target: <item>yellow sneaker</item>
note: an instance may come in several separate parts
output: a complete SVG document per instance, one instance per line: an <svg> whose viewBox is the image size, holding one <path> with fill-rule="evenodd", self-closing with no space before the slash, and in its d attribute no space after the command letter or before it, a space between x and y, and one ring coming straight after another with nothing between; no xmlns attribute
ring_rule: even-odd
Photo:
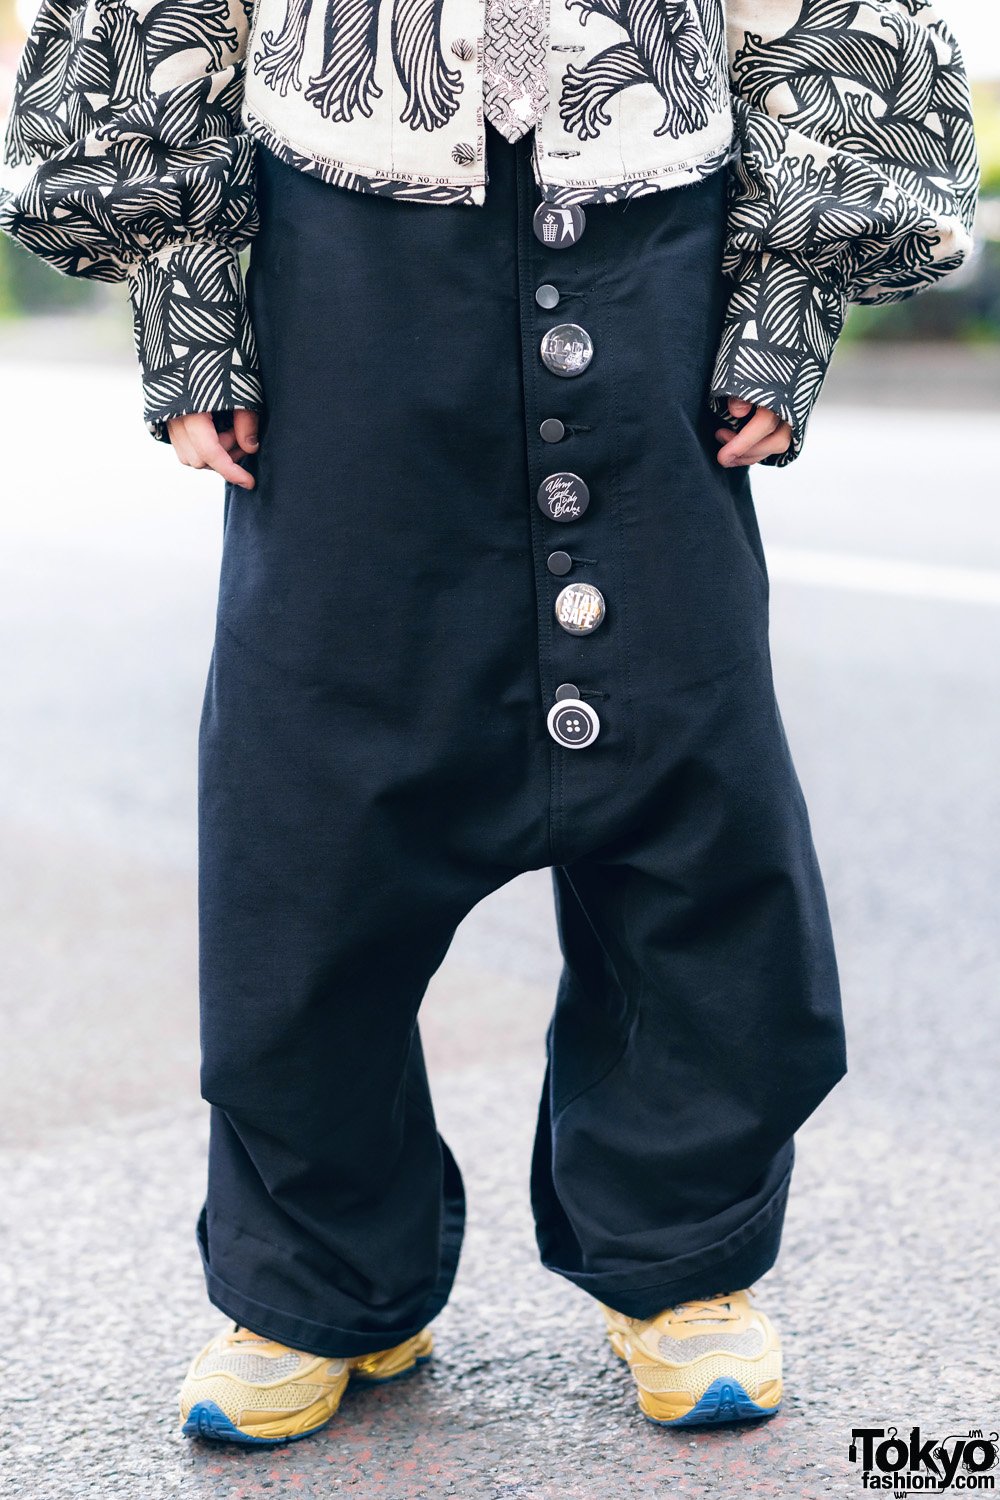
<svg viewBox="0 0 1000 1500"><path fill-rule="evenodd" d="M269 1445L305 1437L325 1425L336 1412L351 1377L370 1382L386 1381L414 1370L431 1356L433 1343L428 1329L388 1350L350 1358L327 1358L297 1351L241 1328L218 1334L193 1360L180 1391L181 1430L186 1436L257 1445Z"/></svg>
<svg viewBox="0 0 1000 1500"><path fill-rule="evenodd" d="M647 1419L665 1425L717 1424L773 1415L780 1407L782 1395L781 1347L777 1332L766 1316L751 1306L747 1289L679 1304L647 1320L632 1319L602 1304L612 1350L629 1365L638 1389L638 1404Z"/></svg>

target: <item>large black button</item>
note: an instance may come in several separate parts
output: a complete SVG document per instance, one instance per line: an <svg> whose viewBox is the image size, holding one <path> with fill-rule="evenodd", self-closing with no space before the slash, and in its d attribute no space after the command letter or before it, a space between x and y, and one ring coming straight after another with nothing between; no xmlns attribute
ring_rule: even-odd
<svg viewBox="0 0 1000 1500"><path fill-rule="evenodd" d="M587 747L597 738L600 728L600 721L594 709L578 698L564 698L554 703L547 714L547 727L552 738L565 748L577 749Z"/></svg>
<svg viewBox="0 0 1000 1500"><path fill-rule="evenodd" d="M541 307L547 310L551 310L557 306L560 300L560 294L557 288L551 284L542 284L536 289L535 296L536 303Z"/></svg>
<svg viewBox="0 0 1000 1500"><path fill-rule="evenodd" d="M550 443L560 441L565 435L565 426L561 420L556 418L544 419L540 425L539 432L543 440Z"/></svg>
<svg viewBox="0 0 1000 1500"><path fill-rule="evenodd" d="M587 509L590 499L588 487L580 477L570 472L559 472L546 477L542 482L537 493L537 502L544 514L554 521L569 522L580 518Z"/></svg>
<svg viewBox="0 0 1000 1500"><path fill-rule="evenodd" d="M554 551L547 557L547 567L550 573L556 576L563 576L570 572L573 565L571 556L566 551Z"/></svg>
<svg viewBox="0 0 1000 1500"><path fill-rule="evenodd" d="M563 629L572 634L581 635L589 634L598 628L604 620L606 609L604 597L598 588L592 584L580 582L568 585L561 590L555 602L555 613L558 622Z"/></svg>
<svg viewBox="0 0 1000 1500"><path fill-rule="evenodd" d="M533 216L533 229L538 240L548 248L565 249L576 243L584 232L586 217L583 209L576 205L564 207L542 202L536 209Z"/></svg>
<svg viewBox="0 0 1000 1500"><path fill-rule="evenodd" d="M593 339L582 326L571 323L556 325L545 332L541 340L540 352L543 363L553 374L566 378L581 375L590 363L594 352Z"/></svg>

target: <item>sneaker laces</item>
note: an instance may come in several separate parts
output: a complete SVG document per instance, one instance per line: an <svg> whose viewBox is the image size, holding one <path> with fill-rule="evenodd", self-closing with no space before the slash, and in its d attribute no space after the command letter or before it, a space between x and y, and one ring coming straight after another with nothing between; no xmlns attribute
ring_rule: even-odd
<svg viewBox="0 0 1000 1500"><path fill-rule="evenodd" d="M731 1303L732 1292L705 1299L692 1299L671 1308L671 1312L676 1316L677 1321L685 1323L708 1321L716 1322L738 1320L739 1314Z"/></svg>
<svg viewBox="0 0 1000 1500"><path fill-rule="evenodd" d="M271 1342L267 1338L235 1323L232 1338L232 1342L260 1342L264 1343Z"/></svg>

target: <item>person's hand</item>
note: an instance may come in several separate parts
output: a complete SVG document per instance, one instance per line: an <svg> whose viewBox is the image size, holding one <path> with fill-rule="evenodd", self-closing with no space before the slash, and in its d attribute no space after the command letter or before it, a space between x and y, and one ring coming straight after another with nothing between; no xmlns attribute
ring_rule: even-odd
<svg viewBox="0 0 1000 1500"><path fill-rule="evenodd" d="M749 466L768 456L786 452L791 442L792 432L790 424L768 409L739 398L729 397L727 403L730 416L740 420L755 413L737 433L725 427L717 429L715 436L721 447L716 458L725 467Z"/></svg>
<svg viewBox="0 0 1000 1500"><path fill-rule="evenodd" d="M249 489L254 489L255 477L240 465L240 460L258 451L258 413L238 408L232 414L232 426L221 432L217 431L211 413L192 413L169 419L167 425L169 439L180 462L194 468L210 468L232 484Z"/></svg>

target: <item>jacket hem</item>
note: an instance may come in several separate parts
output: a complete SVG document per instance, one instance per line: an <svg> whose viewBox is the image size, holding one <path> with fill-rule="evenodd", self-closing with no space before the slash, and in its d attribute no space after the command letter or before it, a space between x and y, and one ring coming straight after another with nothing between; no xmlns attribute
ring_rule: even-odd
<svg viewBox="0 0 1000 1500"><path fill-rule="evenodd" d="M533 159L535 178L545 202L561 207L621 201L703 180L725 167L733 159L736 149L735 137L683 162L637 173L622 180L613 176L558 183L547 181L539 164L539 151L536 143Z"/></svg>
<svg viewBox="0 0 1000 1500"><path fill-rule="evenodd" d="M480 204L485 202L486 179L484 174L472 182L446 178L433 178L400 172L393 175L381 175L370 168L359 166L304 150L279 132L268 122L245 107L243 114L243 122L249 134L262 146L287 165L332 185L381 196L416 202Z"/></svg>

